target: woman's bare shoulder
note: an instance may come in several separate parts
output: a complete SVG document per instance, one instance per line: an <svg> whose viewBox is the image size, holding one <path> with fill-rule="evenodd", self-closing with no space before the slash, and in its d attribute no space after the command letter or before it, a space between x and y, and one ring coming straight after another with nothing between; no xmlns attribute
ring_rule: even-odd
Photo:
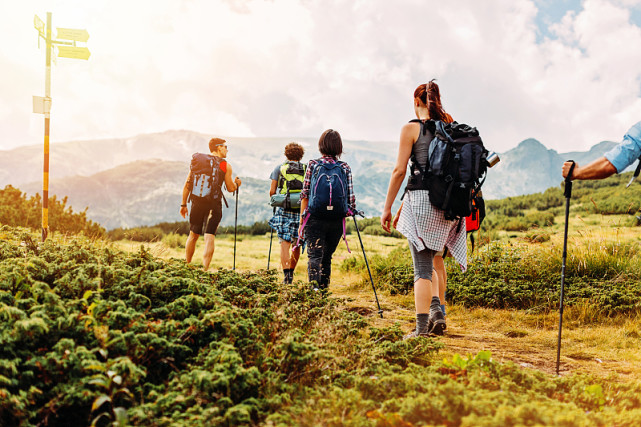
<svg viewBox="0 0 641 427"><path fill-rule="evenodd" d="M401 139L409 139L414 143L420 131L420 122L409 122L404 124L401 130Z"/></svg>

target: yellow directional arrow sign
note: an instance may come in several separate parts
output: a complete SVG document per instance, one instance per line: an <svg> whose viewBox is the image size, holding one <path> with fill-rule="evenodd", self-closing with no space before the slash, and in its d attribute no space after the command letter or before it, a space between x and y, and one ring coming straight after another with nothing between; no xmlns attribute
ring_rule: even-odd
<svg viewBox="0 0 641 427"><path fill-rule="evenodd" d="M45 25L43 21L36 15L34 15L34 28L37 29L42 37L45 37Z"/></svg>
<svg viewBox="0 0 641 427"><path fill-rule="evenodd" d="M84 47L64 46L58 46L58 57L88 60L90 56L90 52L88 48Z"/></svg>
<svg viewBox="0 0 641 427"><path fill-rule="evenodd" d="M57 28L57 39L69 40L81 42L87 42L89 36L88 32L84 29L75 29L61 28Z"/></svg>

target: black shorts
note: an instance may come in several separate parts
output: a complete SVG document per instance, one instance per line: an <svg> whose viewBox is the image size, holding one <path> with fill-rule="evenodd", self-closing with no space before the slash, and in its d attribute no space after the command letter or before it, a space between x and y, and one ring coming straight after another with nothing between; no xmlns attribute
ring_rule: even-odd
<svg viewBox="0 0 641 427"><path fill-rule="evenodd" d="M190 231L198 235L209 234L215 235L220 222L222 218L222 203L220 199L213 202L206 203L193 200L191 204L191 211L189 217L190 227Z"/></svg>

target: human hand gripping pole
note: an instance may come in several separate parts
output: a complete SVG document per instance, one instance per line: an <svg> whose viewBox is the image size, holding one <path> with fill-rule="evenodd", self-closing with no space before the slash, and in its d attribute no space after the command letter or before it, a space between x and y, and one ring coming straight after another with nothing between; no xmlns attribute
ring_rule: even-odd
<svg viewBox="0 0 641 427"><path fill-rule="evenodd" d="M572 164L568 173L565 179L564 195L566 199L565 219L564 240L562 258L561 280L561 284L559 308L559 327L557 347L556 374L559 376L561 339L562 329L563 310L564 292L565 270L567 254L567 243L568 233L569 211L572 189L572 174L576 164L572 159L567 161L572 163Z"/></svg>
<svg viewBox="0 0 641 427"><path fill-rule="evenodd" d="M355 211L350 213L354 221L355 226L361 247L368 272L374 293L378 309L378 312L381 318L383 318L383 312L380 306L373 280L369 264L366 255L361 237L356 218L356 215L359 215L364 218L364 214L363 211Z"/></svg>

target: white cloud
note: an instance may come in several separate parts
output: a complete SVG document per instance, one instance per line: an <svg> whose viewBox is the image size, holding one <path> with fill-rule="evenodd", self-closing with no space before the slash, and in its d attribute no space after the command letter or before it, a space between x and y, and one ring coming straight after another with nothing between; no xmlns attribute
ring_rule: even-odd
<svg viewBox="0 0 641 427"><path fill-rule="evenodd" d="M396 141L401 125L413 116L411 96L416 85L438 77L445 108L459 120L477 125L491 149L504 152L530 136L561 152L584 149L604 139L618 139L629 126L641 119L641 30L630 22L630 10L641 3L635 0L585 0L579 10L569 12L545 32L554 36L541 39L537 21L537 4L534 0L460 1L447 3L434 1L334 0L319 2L303 0L150 1L94 0L57 2L53 12L54 26L88 29L90 61L58 60L53 72L52 140L122 136L178 128L229 136L317 136L328 126L340 130L344 138ZM38 50L32 15L43 17L53 7L45 0L33 0L0 4L0 33L7 42L0 49L3 78L0 84L0 148L40 142L42 130L31 111L31 95L43 95L44 53Z"/></svg>

